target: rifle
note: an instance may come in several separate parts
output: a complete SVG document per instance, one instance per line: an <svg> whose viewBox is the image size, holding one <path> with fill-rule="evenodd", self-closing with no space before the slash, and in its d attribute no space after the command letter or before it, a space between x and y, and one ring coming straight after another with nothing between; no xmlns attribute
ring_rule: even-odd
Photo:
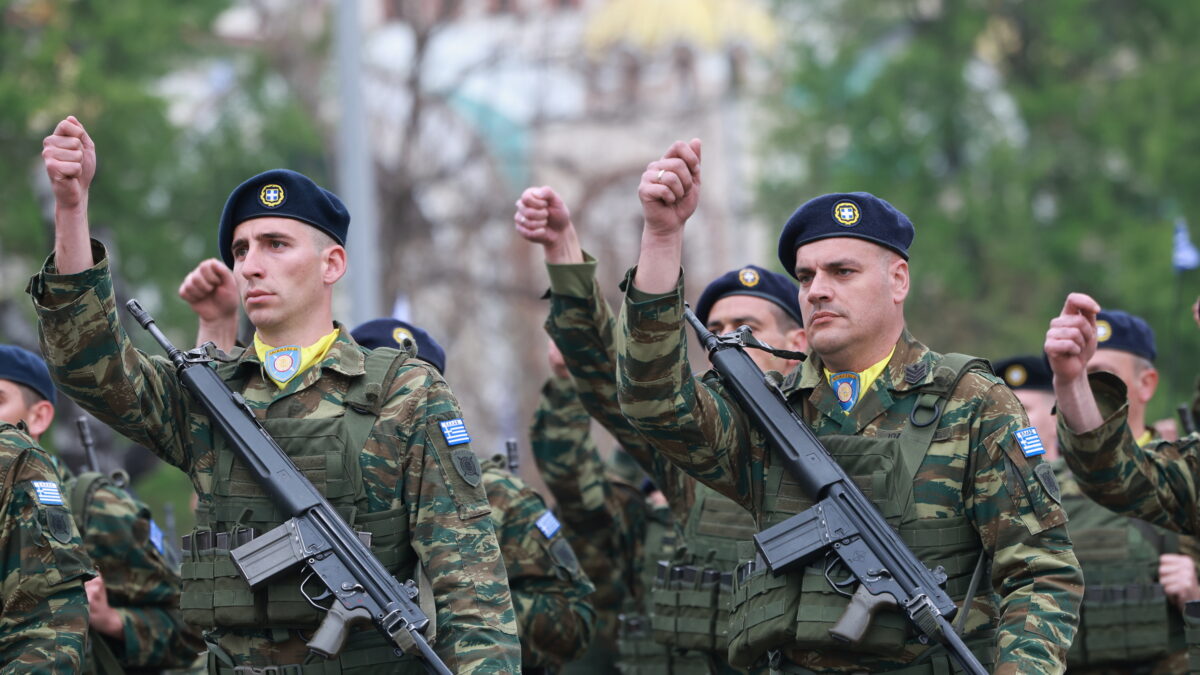
<svg viewBox="0 0 1200 675"><path fill-rule="evenodd" d="M76 423L81 443L85 452L86 466L86 470L90 472L100 472L100 466L96 452L94 440L91 431L88 417L82 415L76 418Z"/></svg>
<svg viewBox="0 0 1200 675"><path fill-rule="evenodd" d="M516 438L510 438L505 442L505 446L508 469L512 474L517 474L519 469L520 464L519 457L520 457L518 444Z"/></svg>
<svg viewBox="0 0 1200 675"><path fill-rule="evenodd" d="M370 621L396 648L395 655L417 651L429 673L450 675L450 671L421 634L430 620L413 601L418 592L413 580L400 584L381 564L259 423L244 398L227 387L217 374L203 346L184 353L173 346L135 299L125 305L137 321L165 349L184 387L202 408L275 504L289 519L278 527L232 550L229 555L251 588L302 563L324 584L326 592L311 598L301 585L301 591L312 605L332 597L324 619L307 645L312 653L328 658L340 652L351 624Z"/></svg>
<svg viewBox="0 0 1200 675"><path fill-rule="evenodd" d="M814 505L810 508L753 536L759 556L772 573L779 575L807 564L820 556L830 557L829 567L840 561L860 583L843 615L829 632L832 637L851 646L863 637L875 612L886 605L902 608L921 633L941 643L966 672L981 675L987 672L948 622L958 608L941 586L947 578L941 566L932 572L920 562L817 438L809 426L790 408L777 385L771 384L743 348L766 348L746 326L721 337L709 331L688 307L683 314L697 335L724 384Z"/></svg>
<svg viewBox="0 0 1200 675"><path fill-rule="evenodd" d="M1177 407L1177 412L1181 425L1179 437L1190 435L1196 431L1196 422L1191 407L1185 404L1182 404Z"/></svg>

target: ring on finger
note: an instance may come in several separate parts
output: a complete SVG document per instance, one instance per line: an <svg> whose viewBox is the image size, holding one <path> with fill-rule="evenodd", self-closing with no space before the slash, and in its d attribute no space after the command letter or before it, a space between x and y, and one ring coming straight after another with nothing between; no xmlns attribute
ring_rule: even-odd
<svg viewBox="0 0 1200 675"><path fill-rule="evenodd" d="M665 173L665 169L660 169L657 174L655 180L657 182L661 182L662 178Z"/></svg>

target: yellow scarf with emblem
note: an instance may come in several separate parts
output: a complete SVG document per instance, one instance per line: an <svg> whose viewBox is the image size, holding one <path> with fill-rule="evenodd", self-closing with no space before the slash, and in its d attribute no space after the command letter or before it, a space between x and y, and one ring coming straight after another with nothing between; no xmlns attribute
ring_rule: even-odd
<svg viewBox="0 0 1200 675"><path fill-rule="evenodd" d="M301 361L300 366L294 374L282 383L270 377L266 378L273 382L281 389L286 386L289 382L312 365L322 360L326 355L339 333L339 329L334 329L332 332L323 337L315 343L301 349ZM261 341L255 332L253 339L255 352L261 362L265 364L268 352L276 348Z"/></svg>
<svg viewBox="0 0 1200 675"><path fill-rule="evenodd" d="M858 374L859 380L859 393L858 400L861 400L863 394L868 391L875 381L880 376L894 354L895 348L894 346L886 357ZM832 386L832 377L837 374L824 367L824 372L827 382ZM844 411L848 415L850 411Z"/></svg>

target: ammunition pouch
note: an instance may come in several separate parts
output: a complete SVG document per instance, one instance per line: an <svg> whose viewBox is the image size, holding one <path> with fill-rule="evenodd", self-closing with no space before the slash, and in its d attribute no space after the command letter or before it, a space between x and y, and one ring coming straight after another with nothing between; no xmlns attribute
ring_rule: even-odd
<svg viewBox="0 0 1200 675"><path fill-rule="evenodd" d="M655 582L651 592L653 611L651 622L655 641L683 649L695 649L710 652L723 652L727 648L728 634L729 605L732 589L732 573L697 565L684 565L658 560Z"/></svg>
<svg viewBox="0 0 1200 675"><path fill-rule="evenodd" d="M1078 637L1068 653L1068 667L1122 663L1136 663L1155 660L1164 657L1171 651L1170 605L1159 583L1135 583L1123 585L1087 585L1084 592Z"/></svg>

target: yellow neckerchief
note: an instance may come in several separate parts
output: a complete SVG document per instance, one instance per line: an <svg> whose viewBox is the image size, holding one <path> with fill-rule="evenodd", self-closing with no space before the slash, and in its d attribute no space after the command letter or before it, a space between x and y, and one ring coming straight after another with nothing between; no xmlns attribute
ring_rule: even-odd
<svg viewBox="0 0 1200 675"><path fill-rule="evenodd" d="M886 357L858 374L859 378L859 393L858 400L860 400L865 392L868 391L881 374L894 354L895 348L894 346ZM824 373L827 381L832 386L831 378L835 373L824 367Z"/></svg>
<svg viewBox="0 0 1200 675"><path fill-rule="evenodd" d="M299 369L288 380L281 383L272 378L267 378L282 389L289 382L313 364L323 360L339 333L339 329L335 328L332 332L323 337L313 344L301 349L301 363ZM254 349L259 359L265 366L267 354L274 348L261 341L256 332L253 338Z"/></svg>
<svg viewBox="0 0 1200 675"><path fill-rule="evenodd" d="M1151 429L1147 428L1143 434L1136 441L1137 447L1144 447L1154 439L1153 431Z"/></svg>

